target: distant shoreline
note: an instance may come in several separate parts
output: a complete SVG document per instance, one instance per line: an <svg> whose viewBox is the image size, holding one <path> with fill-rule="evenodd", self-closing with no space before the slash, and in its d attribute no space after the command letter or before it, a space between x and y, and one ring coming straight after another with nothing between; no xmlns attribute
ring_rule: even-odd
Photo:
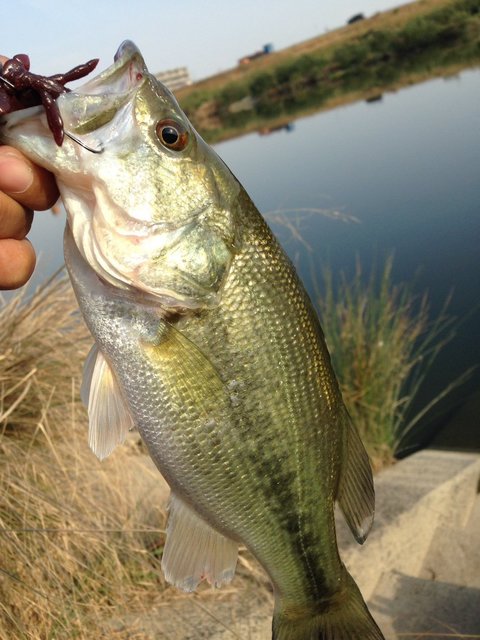
<svg viewBox="0 0 480 640"><path fill-rule="evenodd" d="M237 65L233 67L199 80L176 91L175 95L180 100L184 99L197 90L216 89L234 80L243 79L260 70L275 66L291 56L331 49L357 39L370 29L381 29L401 26L410 18L419 16L439 7L451 4L451 0L415 0L414 2L408 3L386 11L377 13L351 25L344 25L320 35L271 53L267 56L254 60L247 66Z"/></svg>
<svg viewBox="0 0 480 640"><path fill-rule="evenodd" d="M293 119L321 110L325 110L360 100L377 100L386 91L394 91L403 86L420 82L429 78L455 74L467 67L480 64L480 12L477 0L420 0L357 21L317 37L276 52L269 53L176 91L176 96L194 125L209 142L216 142L257 130L282 127Z"/></svg>

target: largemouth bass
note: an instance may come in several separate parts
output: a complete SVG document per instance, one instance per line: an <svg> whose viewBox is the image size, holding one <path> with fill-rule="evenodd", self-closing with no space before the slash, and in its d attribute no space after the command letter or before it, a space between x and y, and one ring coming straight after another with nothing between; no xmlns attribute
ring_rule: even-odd
<svg viewBox="0 0 480 640"><path fill-rule="evenodd" d="M364 542L373 520L374 492L369 459L344 406L316 313L293 267L243 188L218 156L196 133L170 92L148 71L139 50L129 41L120 46L112 66L79 89L59 96L57 102L68 136L60 148L54 142L41 106L16 112L1 119L0 138L55 174L68 214L65 236L65 260L79 304L95 342L85 367L82 393L88 405L90 446L101 459L109 454L134 424L172 491L163 563L166 579L183 590L193 590L203 578L219 587L233 578L240 542L252 552L270 576L275 594L272 637L276 640L379 640L383 637L338 555L333 508L337 500L358 543Z"/></svg>

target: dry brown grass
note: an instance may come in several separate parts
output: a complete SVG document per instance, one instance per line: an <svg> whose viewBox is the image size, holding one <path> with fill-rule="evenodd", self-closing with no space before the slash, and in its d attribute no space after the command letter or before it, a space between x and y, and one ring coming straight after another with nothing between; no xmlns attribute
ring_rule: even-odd
<svg viewBox="0 0 480 640"><path fill-rule="evenodd" d="M85 414L78 397L82 361L90 343L68 283L56 277L27 301L25 294L14 297L0 308L0 461L1 468L0 529L0 639L88 638L111 637L108 632L103 636L101 620L109 618L124 610L144 609L152 597L165 588L157 554L163 543L164 515L160 476L148 467L135 444L121 448L101 465L87 447Z"/></svg>

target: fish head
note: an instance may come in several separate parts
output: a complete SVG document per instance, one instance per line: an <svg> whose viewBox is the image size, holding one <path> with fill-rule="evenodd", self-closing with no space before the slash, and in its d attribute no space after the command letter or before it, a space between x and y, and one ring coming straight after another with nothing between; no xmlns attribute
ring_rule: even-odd
<svg viewBox="0 0 480 640"><path fill-rule="evenodd" d="M34 161L55 174L67 212L69 226L75 243L84 259L100 277L117 287L140 290L167 307L192 308L215 306L235 251L237 226L235 202L242 188L225 165L193 128L172 94L147 68L139 51L133 43L126 41L120 46L110 67L80 87L60 95L57 100L66 135L62 146L57 146L48 127L43 107L34 107L9 114L0 120L0 140L17 148Z"/></svg>

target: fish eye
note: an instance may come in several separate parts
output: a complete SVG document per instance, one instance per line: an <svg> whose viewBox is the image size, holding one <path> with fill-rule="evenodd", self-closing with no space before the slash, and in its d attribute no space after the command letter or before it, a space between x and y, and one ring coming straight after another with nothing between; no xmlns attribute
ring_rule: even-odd
<svg viewBox="0 0 480 640"><path fill-rule="evenodd" d="M189 137L186 127L180 122L170 119L165 119L157 123L156 128L156 133L161 143L168 148L177 151L183 150L187 145Z"/></svg>

